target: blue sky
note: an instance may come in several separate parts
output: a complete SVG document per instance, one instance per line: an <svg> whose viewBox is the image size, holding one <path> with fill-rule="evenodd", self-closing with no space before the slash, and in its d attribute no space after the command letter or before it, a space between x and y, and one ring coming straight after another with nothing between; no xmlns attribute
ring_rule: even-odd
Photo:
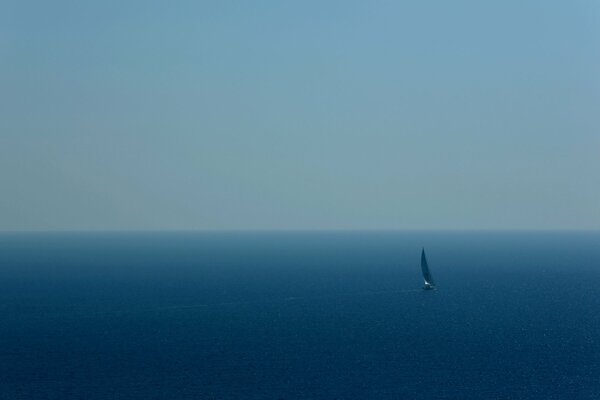
<svg viewBox="0 0 600 400"><path fill-rule="evenodd" d="M0 230L77 229L600 229L600 4L595 1L331 1L94 1L3 1L0 10Z"/></svg>

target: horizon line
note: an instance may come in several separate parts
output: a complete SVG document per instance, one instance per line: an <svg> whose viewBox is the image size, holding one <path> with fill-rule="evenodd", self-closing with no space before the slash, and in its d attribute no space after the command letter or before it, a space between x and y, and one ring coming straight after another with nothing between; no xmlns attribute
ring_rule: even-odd
<svg viewBox="0 0 600 400"><path fill-rule="evenodd" d="M600 232L600 228L203 228L151 229L100 229L92 228L90 229L0 229L0 234L37 233L243 233L262 232L266 233L271 232L292 233L296 232L300 233L321 232L433 232L544 232Z"/></svg>

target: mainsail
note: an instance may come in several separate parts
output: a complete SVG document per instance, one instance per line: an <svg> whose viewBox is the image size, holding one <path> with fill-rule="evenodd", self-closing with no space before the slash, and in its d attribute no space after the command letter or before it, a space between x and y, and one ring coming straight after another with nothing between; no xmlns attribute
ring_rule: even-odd
<svg viewBox="0 0 600 400"><path fill-rule="evenodd" d="M421 260L421 265L424 281L425 281L425 285L424 289L430 289L434 288L435 284L431 273L429 269L425 253L424 248L422 249Z"/></svg>

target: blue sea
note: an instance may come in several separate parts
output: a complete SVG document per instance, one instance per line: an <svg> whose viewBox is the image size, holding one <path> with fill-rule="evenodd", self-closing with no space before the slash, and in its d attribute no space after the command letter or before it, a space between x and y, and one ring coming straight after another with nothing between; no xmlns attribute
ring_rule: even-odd
<svg viewBox="0 0 600 400"><path fill-rule="evenodd" d="M600 399L600 232L383 232L254 232L104 233L0 233L0 399L418 399ZM436 291L421 291L420 248L426 248L429 264L439 287Z"/></svg>

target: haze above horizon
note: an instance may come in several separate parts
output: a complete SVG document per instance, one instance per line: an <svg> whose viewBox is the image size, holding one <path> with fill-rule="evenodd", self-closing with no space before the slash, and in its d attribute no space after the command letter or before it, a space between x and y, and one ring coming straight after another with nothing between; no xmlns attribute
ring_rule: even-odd
<svg viewBox="0 0 600 400"><path fill-rule="evenodd" d="M0 14L0 230L57 230L418 229L600 229L600 4L592 1L431 1L177 2L108 1L91 3L60 0L53 2L4 1Z"/></svg>

